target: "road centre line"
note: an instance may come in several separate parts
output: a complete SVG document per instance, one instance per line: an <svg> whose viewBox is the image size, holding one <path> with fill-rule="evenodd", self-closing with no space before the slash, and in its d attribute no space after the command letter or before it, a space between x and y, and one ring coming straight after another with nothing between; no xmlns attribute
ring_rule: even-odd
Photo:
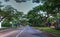
<svg viewBox="0 0 60 37"><path fill-rule="evenodd" d="M22 32L24 32L25 28L20 32L18 33L16 37L19 37L17 36L21 35Z"/></svg>

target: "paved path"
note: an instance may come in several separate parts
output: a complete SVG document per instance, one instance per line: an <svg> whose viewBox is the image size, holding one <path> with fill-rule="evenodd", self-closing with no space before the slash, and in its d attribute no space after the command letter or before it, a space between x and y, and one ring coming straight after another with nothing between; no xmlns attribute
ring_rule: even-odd
<svg viewBox="0 0 60 37"><path fill-rule="evenodd" d="M10 32L3 35L0 35L0 37L54 37L56 36L52 36L47 34L42 31L41 31L29 26L25 26L27 27L20 28Z"/></svg>

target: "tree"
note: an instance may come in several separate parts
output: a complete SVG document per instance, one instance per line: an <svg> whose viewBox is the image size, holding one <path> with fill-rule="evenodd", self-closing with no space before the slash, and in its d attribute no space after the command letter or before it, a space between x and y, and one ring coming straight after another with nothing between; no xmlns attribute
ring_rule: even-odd
<svg viewBox="0 0 60 37"><path fill-rule="evenodd" d="M9 22L13 21L14 19L14 21L17 20L22 16L23 12L20 12L13 8L12 6L8 5L2 10L0 10L0 16L3 18L0 18L0 22L4 19L5 21L5 19Z"/></svg>
<svg viewBox="0 0 60 37"><path fill-rule="evenodd" d="M1 8L3 7L1 0L0 3L0 23L2 18L3 19L1 15L1 12L3 12ZM0 24L0 29L1 27L1 22Z"/></svg>
<svg viewBox="0 0 60 37"><path fill-rule="evenodd" d="M37 14L39 13L34 10L30 10L27 15L28 20L29 18L29 24L30 22L31 26L41 26L42 22L43 18L42 20L43 16L41 14Z"/></svg>
<svg viewBox="0 0 60 37"><path fill-rule="evenodd" d="M43 5L40 5L34 8L35 11L43 11L47 12L47 16L49 16L47 18L51 17L48 15L51 15L55 17L57 16L57 13L60 13L60 0L43 0L45 1L40 0L43 2ZM56 25L57 27L59 26L57 25ZM58 19L57 17L56 19Z"/></svg>
<svg viewBox="0 0 60 37"><path fill-rule="evenodd" d="M53 22L56 20L55 17L50 17L46 19L48 20L46 21Z"/></svg>

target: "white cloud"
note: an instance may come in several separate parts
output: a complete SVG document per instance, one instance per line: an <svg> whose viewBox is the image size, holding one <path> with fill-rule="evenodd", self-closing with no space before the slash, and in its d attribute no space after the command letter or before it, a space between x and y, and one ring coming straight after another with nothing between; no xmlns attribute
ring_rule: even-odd
<svg viewBox="0 0 60 37"><path fill-rule="evenodd" d="M17 3L13 0L10 0L10 1L6 3L7 2L2 2L6 5L11 5L16 9L19 11L21 11L25 13L25 14L34 7L39 5L41 3L32 3L32 1L30 1L22 3ZM4 0L0 0L2 1Z"/></svg>

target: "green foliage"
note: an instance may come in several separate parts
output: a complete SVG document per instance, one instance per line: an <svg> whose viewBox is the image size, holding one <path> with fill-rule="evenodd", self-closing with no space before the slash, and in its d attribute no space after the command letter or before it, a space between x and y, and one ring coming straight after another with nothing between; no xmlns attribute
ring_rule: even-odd
<svg viewBox="0 0 60 37"><path fill-rule="evenodd" d="M2 22L2 26L9 27L11 27L10 23L12 20L13 24L17 24L15 23L19 22L20 17L22 17L23 13L24 12L20 12L18 11L10 5L5 6L2 10L0 6L0 17L3 17L1 18L0 19L1 19L0 22L3 20L5 22ZM1 2L0 4L1 6ZM7 21L6 22L6 20L7 20Z"/></svg>
<svg viewBox="0 0 60 37"><path fill-rule="evenodd" d="M28 22L32 25L30 26L40 26L42 22L42 15L38 14L39 13L34 10L30 10L32 11L29 11L27 17L29 20Z"/></svg>
<svg viewBox="0 0 60 37"><path fill-rule="evenodd" d="M59 14L60 12L60 0L41 0L42 4L43 5L36 6L38 7L32 8L34 9L28 12L28 18L31 20L29 22L33 25L37 25L35 26L39 25L38 26L43 22L43 23L47 21L53 22L52 21L56 20L57 16L56 18L58 12ZM42 11L48 13L46 14L45 15L45 16L38 16L42 14L38 14L38 12ZM50 13L52 17L53 16L55 18L48 18L50 17ZM47 18L46 16L47 15ZM39 18L38 19L38 17L39 17Z"/></svg>
<svg viewBox="0 0 60 37"><path fill-rule="evenodd" d="M54 17L50 17L46 19L48 20L46 21L50 22L54 22L56 19Z"/></svg>
<svg viewBox="0 0 60 37"><path fill-rule="evenodd" d="M12 27L12 25L6 20L2 22L2 27Z"/></svg>
<svg viewBox="0 0 60 37"><path fill-rule="evenodd" d="M4 18L10 20L8 21L12 21L14 17L16 19L17 19L21 17L23 13L24 12L20 12L15 9L9 5L8 5L2 10L0 10L0 14L3 18L4 20Z"/></svg>
<svg viewBox="0 0 60 37"><path fill-rule="evenodd" d="M48 12L46 13L49 14L54 14L59 13L60 9L59 10L60 6L60 0L44 0L46 1L42 1L44 2L43 5L38 6L33 9L37 11L37 10L41 11L40 10Z"/></svg>
<svg viewBox="0 0 60 37"><path fill-rule="evenodd" d="M48 27L35 27L40 30L46 31L53 34L60 35L60 30L53 29Z"/></svg>

